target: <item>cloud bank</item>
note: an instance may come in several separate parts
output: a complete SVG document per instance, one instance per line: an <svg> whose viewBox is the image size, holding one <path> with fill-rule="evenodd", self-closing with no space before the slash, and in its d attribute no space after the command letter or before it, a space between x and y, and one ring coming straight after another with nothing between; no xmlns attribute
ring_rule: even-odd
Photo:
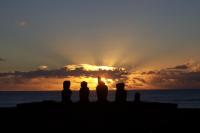
<svg viewBox="0 0 200 133"><path fill-rule="evenodd" d="M48 66L44 65L33 71L29 71L25 72L19 71L3 73L0 73L0 90L62 90L62 82L65 80L70 80L72 83L72 89L77 90L79 89L81 81L87 81L91 89L95 89L97 82L96 77L101 76L106 79L105 81L109 88L115 88L115 84L122 81L126 83L126 88L129 89L195 89L200 88L200 64L196 63L186 63L182 64L172 67L158 70L142 71L129 71L123 68L113 67L103 67L88 65L68 65L64 67L57 69L48 69Z"/></svg>
<svg viewBox="0 0 200 133"><path fill-rule="evenodd" d="M136 88L147 89L195 89L200 88L200 64L194 63L188 63L184 64L178 65L174 67L157 70L150 71L136 72L131 73L128 77L128 81L130 85L130 87ZM130 84L133 83L132 85Z"/></svg>
<svg viewBox="0 0 200 133"><path fill-rule="evenodd" d="M53 90L62 89L62 84L63 80L71 80L72 82L72 88L75 89L79 89L80 82L84 80L92 84L93 90L97 83L95 79L99 76L107 78L106 82L111 85L108 87L113 87L115 81L116 82L125 79L128 72L123 68L99 66L85 65L68 65L62 68L49 70L48 66L42 65L43 66L39 66L37 70L24 72L20 71L11 72L5 73L0 73L0 89L3 90Z"/></svg>

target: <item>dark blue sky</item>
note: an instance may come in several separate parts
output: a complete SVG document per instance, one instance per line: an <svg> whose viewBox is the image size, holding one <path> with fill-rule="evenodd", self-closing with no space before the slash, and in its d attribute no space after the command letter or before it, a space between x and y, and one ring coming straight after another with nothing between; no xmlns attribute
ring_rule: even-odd
<svg viewBox="0 0 200 133"><path fill-rule="evenodd" d="M97 65L108 65L143 68L151 66L161 68L165 66L170 66L191 60L200 61L199 57L200 41L200 0L94 0L22 0L0 0L0 57L6 61L0 61L0 71L31 70L41 65L46 65L51 68L55 68L69 64L74 64L85 63Z"/></svg>

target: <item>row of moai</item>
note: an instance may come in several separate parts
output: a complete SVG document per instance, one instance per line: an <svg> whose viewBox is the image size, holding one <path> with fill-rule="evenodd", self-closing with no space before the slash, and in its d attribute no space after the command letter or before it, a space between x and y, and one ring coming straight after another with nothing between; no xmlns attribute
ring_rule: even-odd
<svg viewBox="0 0 200 133"><path fill-rule="evenodd" d="M108 88L106 84L102 81L100 77L98 77L98 84L96 88L97 100L97 102L107 102ZM126 102L127 96L127 91L125 89L125 84L123 83L117 83L116 86L115 102L120 103L122 103ZM63 83L62 100L63 103L71 103L71 99L72 91L70 88L71 81L64 81ZM87 82L83 81L82 83L81 81L81 87L79 93L80 102L84 102L85 103L89 102L89 98L90 90L87 85ZM135 94L135 98L134 102L140 102L140 93L136 92Z"/></svg>

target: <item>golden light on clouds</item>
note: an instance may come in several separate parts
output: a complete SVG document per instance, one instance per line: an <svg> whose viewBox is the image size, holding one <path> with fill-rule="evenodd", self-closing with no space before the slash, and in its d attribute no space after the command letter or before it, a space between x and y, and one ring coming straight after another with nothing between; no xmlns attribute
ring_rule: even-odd
<svg viewBox="0 0 200 133"><path fill-rule="evenodd" d="M66 65L65 67L69 69L69 70L82 69L86 71L91 71L106 70L106 71L111 70L112 71L116 69L116 67L106 66L101 66L86 64L80 64L78 65ZM123 67L122 69L124 69Z"/></svg>
<svg viewBox="0 0 200 133"><path fill-rule="evenodd" d="M4 73L0 73L0 87L6 90L50 90L62 90L63 88L62 84L65 79L71 81L71 90L80 90L80 85L82 81L86 81L90 90L95 90L98 83L97 77L100 76L103 82L108 86L109 90L114 90L117 84L115 83L124 82L127 90L132 90L138 89L142 90L147 89L153 89L186 88L197 88L200 86L199 82L200 72L200 63L186 63L184 64L178 65L174 67L169 67L164 69L148 70L127 70L124 68L113 66L114 67L108 66L101 66L86 64L80 64L76 65L72 64L58 69L48 69L48 66L43 65L33 71L28 71L26 72L20 71Z"/></svg>
<svg viewBox="0 0 200 133"><path fill-rule="evenodd" d="M62 90L63 88L63 81L67 80L71 81L71 87L69 87L73 90L78 90L80 89L80 85L82 81L86 81L90 90L95 90L97 85L98 85L98 77L99 75L111 91L115 88L115 83L119 81L119 77L121 77L121 73L125 72L125 68L114 67L108 66L101 66L86 64L71 64L59 69L52 69L54 70L48 69L48 65L44 65L38 66L38 68L34 71L23 72L9 73L4 76L0 78L1 79L0 84L2 88L10 88L8 89L13 90L17 89L22 91L29 90L39 91L40 90Z"/></svg>
<svg viewBox="0 0 200 133"><path fill-rule="evenodd" d="M42 66L38 66L38 70L47 70L48 68L48 66L46 65L40 65Z"/></svg>
<svg viewBox="0 0 200 133"><path fill-rule="evenodd" d="M152 75L145 75L144 76L143 71L133 71L135 72L131 72L127 77L126 84L127 88L140 89L155 89L154 87L152 88L151 84L148 84L146 83L151 81L151 78L153 78Z"/></svg>

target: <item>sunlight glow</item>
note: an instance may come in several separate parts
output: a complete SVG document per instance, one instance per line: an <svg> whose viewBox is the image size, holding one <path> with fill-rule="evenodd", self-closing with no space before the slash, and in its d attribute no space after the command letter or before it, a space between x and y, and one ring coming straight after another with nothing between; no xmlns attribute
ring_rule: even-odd
<svg viewBox="0 0 200 133"><path fill-rule="evenodd" d="M71 64L73 65L68 65L63 68L57 69L53 71L49 69L48 70L48 66L44 65L39 66L36 71L26 72L20 72L21 76L20 78L19 73L11 73L5 77L1 78L1 81L6 81L6 83L1 85L4 88L10 88L10 90L13 90L17 88L22 91L27 90L62 90L63 88L63 80L67 80L71 81L71 87L69 87L73 90L78 90L80 89L80 85L82 81L86 81L90 90L95 90L98 84L98 76L100 76L102 81L108 86L109 90L113 90L115 87L115 85L119 80L125 78L120 74L126 74L126 72L125 68L106 66L99 66L87 64L81 64L77 65ZM11 81L8 85L7 80ZM15 77L15 76L18 76L17 81ZM27 79L25 76L29 77L31 77ZM53 73L55 75L52 75L52 71Z"/></svg>
<svg viewBox="0 0 200 133"><path fill-rule="evenodd" d="M71 88L74 90L79 90L80 86L80 84L82 81L86 81L88 84L89 89L91 90L95 90L97 85L98 85L98 79L93 77L79 76L81 77L71 77L64 79L66 80L70 80L71 82ZM104 77L100 79L104 82L105 82L105 83L108 87L108 88L112 90L116 87L114 87L115 82L114 80L109 78L104 78Z"/></svg>
<svg viewBox="0 0 200 133"><path fill-rule="evenodd" d="M80 64L76 65L66 65L65 67L69 70L81 69L81 68L86 71L92 71L107 70L107 71L110 70L112 71L118 68L115 67L107 66L99 66L87 64Z"/></svg>

